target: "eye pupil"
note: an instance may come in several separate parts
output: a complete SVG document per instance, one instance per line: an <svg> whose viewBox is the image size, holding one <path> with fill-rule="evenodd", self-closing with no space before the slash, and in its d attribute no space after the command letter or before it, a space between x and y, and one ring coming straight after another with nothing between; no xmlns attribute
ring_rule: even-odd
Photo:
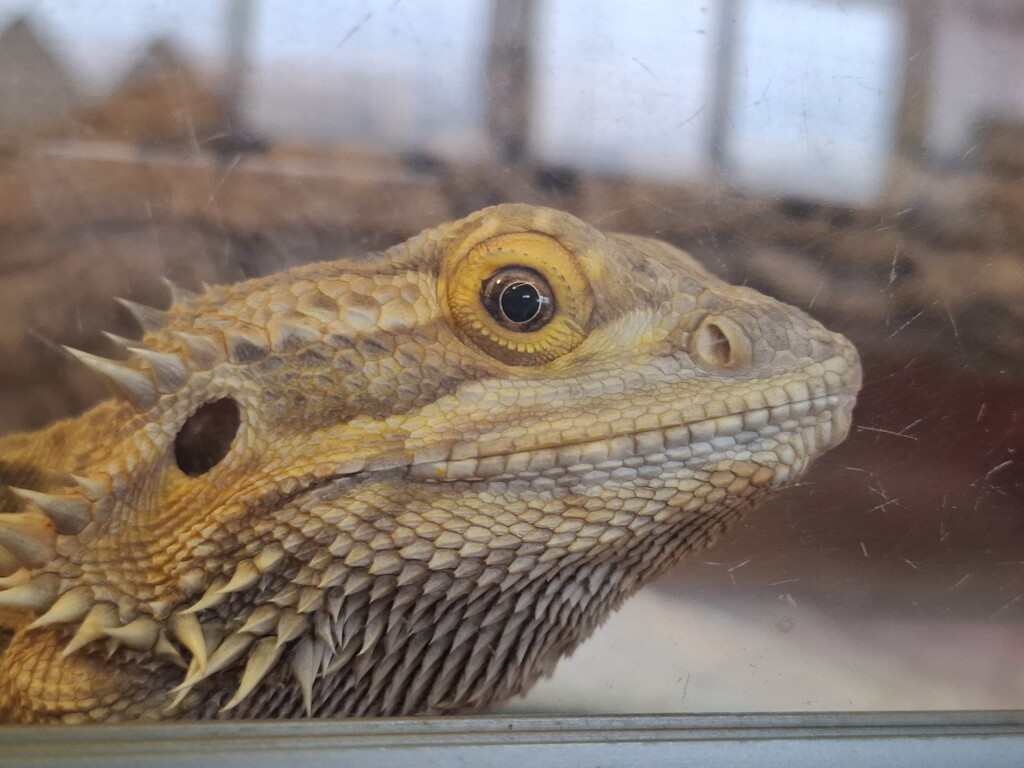
<svg viewBox="0 0 1024 768"><path fill-rule="evenodd" d="M548 301L547 297L542 297L534 285L524 282L518 282L507 286L502 292L499 302L503 314L511 321L515 323L526 323L535 318L540 312L544 304Z"/></svg>
<svg viewBox="0 0 1024 768"><path fill-rule="evenodd" d="M556 310L554 294L549 283L540 273L526 267L510 266L496 272L481 283L480 299L484 307L494 320L512 331L525 332L539 330L551 320Z"/></svg>

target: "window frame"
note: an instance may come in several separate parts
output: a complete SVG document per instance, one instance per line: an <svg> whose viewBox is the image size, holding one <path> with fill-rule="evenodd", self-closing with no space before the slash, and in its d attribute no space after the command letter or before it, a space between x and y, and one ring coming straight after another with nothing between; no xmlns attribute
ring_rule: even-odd
<svg viewBox="0 0 1024 768"><path fill-rule="evenodd" d="M0 726L0 765L153 766L188 764L279 767L283 761L290 767L357 765L369 767L479 765L520 768L525 765L714 766L756 765L760 768L792 768L797 765L862 767L868 765L951 767L967 765L1018 766L1024 750L1024 711L980 712L821 713L686 715L473 717L135 724L84 726Z"/></svg>

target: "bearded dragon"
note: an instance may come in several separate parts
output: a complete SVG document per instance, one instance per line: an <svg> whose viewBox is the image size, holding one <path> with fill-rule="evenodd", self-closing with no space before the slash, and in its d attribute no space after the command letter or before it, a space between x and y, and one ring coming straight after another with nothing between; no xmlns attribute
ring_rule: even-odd
<svg viewBox="0 0 1024 768"><path fill-rule="evenodd" d="M814 457L845 439L862 373L852 344L798 311L748 289L724 284L686 254L658 240L602 233L565 213L523 205L501 205L429 230L383 253L312 265L194 295L178 290L166 312L128 303L145 332L140 341L114 337L128 352L124 361L69 351L115 386L118 396L44 430L0 438L0 608L10 636L0 661L0 719L19 722L92 722L130 719L401 715L474 711L525 690L594 630L618 604L685 554L709 543L728 522L770 492L800 477Z"/></svg>

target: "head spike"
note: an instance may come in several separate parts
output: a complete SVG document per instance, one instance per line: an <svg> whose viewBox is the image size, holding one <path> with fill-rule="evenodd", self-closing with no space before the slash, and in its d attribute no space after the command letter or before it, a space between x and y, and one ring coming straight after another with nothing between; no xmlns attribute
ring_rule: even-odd
<svg viewBox="0 0 1024 768"><path fill-rule="evenodd" d="M283 610L278 621L277 634L277 644L282 646L306 632L309 625L309 620L307 615L301 615L290 609Z"/></svg>
<svg viewBox="0 0 1024 768"><path fill-rule="evenodd" d="M162 277L161 280L167 288L170 294L173 303L175 303L193 298L198 294L184 288L166 277Z"/></svg>
<svg viewBox="0 0 1024 768"><path fill-rule="evenodd" d="M324 612L317 612L313 617L313 625L314 633L320 640L333 654L336 644L335 637L333 631L333 624L329 616Z"/></svg>
<svg viewBox="0 0 1024 768"><path fill-rule="evenodd" d="M61 656L66 658L90 643L106 638L108 629L118 625L117 612L113 605L106 603L97 603L91 608L83 619L74 635L62 651Z"/></svg>
<svg viewBox="0 0 1024 768"><path fill-rule="evenodd" d="M189 359L197 368L208 369L228 359L226 351L213 338L177 331L173 333L186 347Z"/></svg>
<svg viewBox="0 0 1024 768"><path fill-rule="evenodd" d="M257 642L250 653L237 690L230 700L221 710L222 713L233 709L248 696L276 664L283 652L283 648L277 645L275 637L265 637Z"/></svg>
<svg viewBox="0 0 1024 768"><path fill-rule="evenodd" d="M284 548L274 542L265 547L254 557L253 561L255 566L260 573L266 573L270 571L284 559L285 553Z"/></svg>
<svg viewBox="0 0 1024 768"><path fill-rule="evenodd" d="M114 344L119 347L128 350L132 349L140 345L140 341L135 340L107 331L101 331L102 335L103 335Z"/></svg>
<svg viewBox="0 0 1024 768"><path fill-rule="evenodd" d="M304 587L300 593L299 599L297 605L297 609L300 614L305 614L320 610L323 606L325 598L325 591L313 586L309 587Z"/></svg>
<svg viewBox="0 0 1024 768"><path fill-rule="evenodd" d="M195 657L193 657L192 662L188 667L183 681L167 693L176 694L166 707L165 712L169 713L176 709L185 699L191 691L194 686L205 678L205 666L200 668Z"/></svg>
<svg viewBox="0 0 1024 768"><path fill-rule="evenodd" d="M55 553L55 537L53 528L49 521L41 515L32 513L0 513L0 545L16 558L23 566L38 567L49 561Z"/></svg>
<svg viewBox="0 0 1024 768"><path fill-rule="evenodd" d="M241 632L247 632L254 635L266 635L277 625L280 611L276 606L265 604L255 608L238 631Z"/></svg>
<svg viewBox="0 0 1024 768"><path fill-rule="evenodd" d="M76 495L50 494L12 486L8 486L9 490L22 499L38 508L50 519L58 533L65 535L73 535L79 533L91 519L91 505L88 500Z"/></svg>
<svg viewBox="0 0 1024 768"><path fill-rule="evenodd" d="M223 577L218 577L197 601L192 605L181 612L183 614L188 614L193 615L203 610L217 606L225 600L228 595L221 590L229 581Z"/></svg>
<svg viewBox="0 0 1024 768"><path fill-rule="evenodd" d="M195 615L191 613L178 612L170 617L170 627L175 636L181 643L186 648L192 653L195 666L200 670L204 670L207 662L207 653L206 640L201 627Z"/></svg>
<svg viewBox="0 0 1024 768"><path fill-rule="evenodd" d="M326 567L322 574L318 584L318 588L323 589L340 585L345 579L352 569L342 561L336 560Z"/></svg>
<svg viewBox="0 0 1024 768"><path fill-rule="evenodd" d="M176 665L187 669L188 665L177 648L168 638L165 631L160 630L154 649L155 654L169 660Z"/></svg>
<svg viewBox="0 0 1024 768"><path fill-rule="evenodd" d="M106 635L118 641L130 649L143 651L153 648L157 642L159 631L159 626L156 621L148 617L139 617L122 626L110 627L105 629Z"/></svg>
<svg viewBox="0 0 1024 768"><path fill-rule="evenodd" d="M254 636L238 633L230 635L210 654L205 667L199 668L196 664L190 667L183 681L169 692L178 694L172 705L176 706L182 699L196 684L220 671L236 661L249 649L255 640Z"/></svg>
<svg viewBox="0 0 1024 768"><path fill-rule="evenodd" d="M125 364L65 346L65 350L92 370L102 376L115 386L118 391L129 399L135 407L141 410L147 409L155 403L158 395L154 382L148 375Z"/></svg>
<svg viewBox="0 0 1024 768"><path fill-rule="evenodd" d="M234 573L228 582L216 592L219 595L224 595L244 590L256 583L261 575L254 562L250 560L242 560L238 565Z"/></svg>
<svg viewBox="0 0 1024 768"><path fill-rule="evenodd" d="M135 302L124 298L116 297L115 301L128 310L144 332L149 332L159 330L165 326L167 318L167 312Z"/></svg>
<svg viewBox="0 0 1024 768"><path fill-rule="evenodd" d="M301 690L307 717L312 715L312 687L320 662L320 654L316 651L323 646L307 636L298 644L291 654L290 665L295 678L299 685Z"/></svg>
<svg viewBox="0 0 1024 768"><path fill-rule="evenodd" d="M72 473L69 473L68 477L77 484L87 498L91 501L96 501L106 496L109 491L109 483L103 480L99 480Z"/></svg>
<svg viewBox="0 0 1024 768"><path fill-rule="evenodd" d="M47 611L28 625L28 629L35 629L55 624L65 624L77 622L84 618L94 604L92 596L86 589L73 589L59 596Z"/></svg>
<svg viewBox="0 0 1024 768"><path fill-rule="evenodd" d="M32 580L31 571L19 567L10 574L0 578L0 590L9 589L16 586L20 586Z"/></svg>
<svg viewBox="0 0 1024 768"><path fill-rule="evenodd" d="M157 352L141 347L135 347L130 350L132 354L138 356L149 364L158 388L165 392L177 390L188 377L188 371L181 359L178 355Z"/></svg>
<svg viewBox="0 0 1024 768"><path fill-rule="evenodd" d="M237 632L227 636L215 650L210 654L206 670L205 676L213 675L237 661L251 647L255 640L251 634Z"/></svg>
<svg viewBox="0 0 1024 768"><path fill-rule="evenodd" d="M0 593L0 607L8 608L25 609L37 612L42 612L50 608L56 598L59 585L59 577L51 574L43 574L24 584L11 588Z"/></svg>
<svg viewBox="0 0 1024 768"><path fill-rule="evenodd" d="M6 578L22 569L22 562L2 546L0 546L0 578Z"/></svg>

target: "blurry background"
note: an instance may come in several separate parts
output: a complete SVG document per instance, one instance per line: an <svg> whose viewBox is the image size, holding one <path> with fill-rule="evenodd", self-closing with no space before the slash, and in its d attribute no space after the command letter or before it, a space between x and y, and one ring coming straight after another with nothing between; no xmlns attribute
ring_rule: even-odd
<svg viewBox="0 0 1024 768"><path fill-rule="evenodd" d="M98 331L133 332L110 295L165 306L164 275L188 287L267 273L302 262L391 245L421 229L492 203L515 200L559 206L602 228L656 235L688 249L721 275L801 306L859 344L867 381L850 440L818 463L808 477L627 604L547 682L508 709L573 712L1024 707L1024 2L1016 0L706 0L702 2L582 0L356 0L0 1L0 432L31 428L83 409L103 395L96 382L53 352L44 338L114 355Z"/></svg>

